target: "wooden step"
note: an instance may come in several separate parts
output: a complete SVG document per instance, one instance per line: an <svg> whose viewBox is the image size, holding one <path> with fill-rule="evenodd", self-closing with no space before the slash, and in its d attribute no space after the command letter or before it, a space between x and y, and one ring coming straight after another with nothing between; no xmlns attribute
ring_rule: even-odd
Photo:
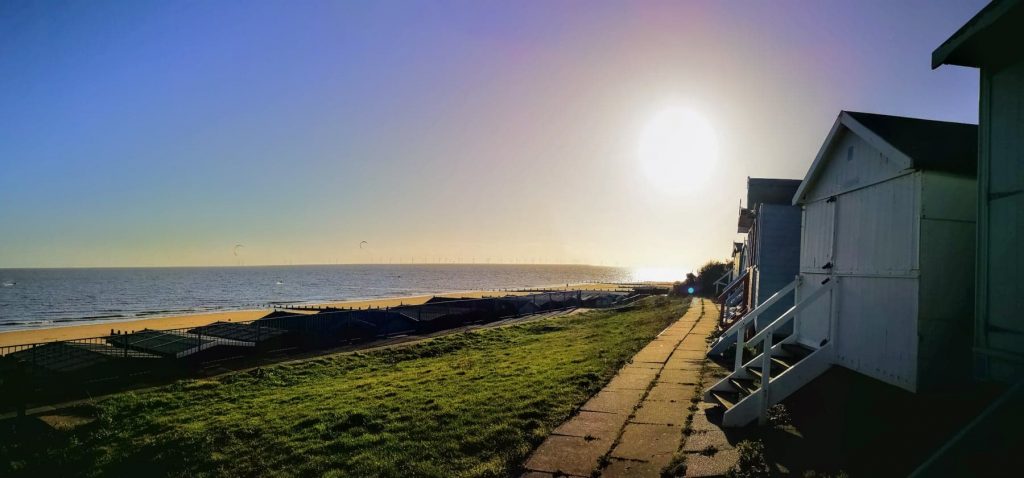
<svg viewBox="0 0 1024 478"><path fill-rule="evenodd" d="M739 392L741 396L746 396L751 394L755 392L760 386L751 379L747 379L733 378L729 380L729 381L732 386Z"/></svg>
<svg viewBox="0 0 1024 478"><path fill-rule="evenodd" d="M788 369L790 367L785 362L777 361L775 356L772 359L772 369L771 371L772 377L776 377ZM759 359L752 365L747 367L746 370L760 380L761 378L761 372L762 366Z"/></svg>
<svg viewBox="0 0 1024 478"><path fill-rule="evenodd" d="M712 391L711 395L714 399L717 402L721 405L727 410L732 408L740 399L739 394L734 392Z"/></svg>
<svg viewBox="0 0 1024 478"><path fill-rule="evenodd" d="M732 361L734 360L736 348L735 343L734 343L723 350L721 354L713 354L709 353L707 357L713 357L721 360L720 364L728 366L726 367L732 369ZM744 363L752 359L755 354L748 349L745 348L742 359ZM711 347L713 350L714 346Z"/></svg>
<svg viewBox="0 0 1024 478"><path fill-rule="evenodd" d="M773 366L777 365L783 369L780 372L780 373L795 365L801 359L796 357L774 355L772 358ZM775 374L775 370L773 369L772 373Z"/></svg>
<svg viewBox="0 0 1024 478"><path fill-rule="evenodd" d="M801 359L814 352L815 350L800 344L792 343L786 343L781 346L784 351L794 357Z"/></svg>

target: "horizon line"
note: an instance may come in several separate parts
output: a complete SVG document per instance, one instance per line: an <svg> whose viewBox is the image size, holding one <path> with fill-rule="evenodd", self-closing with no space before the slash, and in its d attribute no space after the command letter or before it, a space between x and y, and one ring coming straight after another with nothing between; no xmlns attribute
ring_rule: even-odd
<svg viewBox="0 0 1024 478"><path fill-rule="evenodd" d="M52 269L145 269L168 268L240 268L263 267L295 267L318 266L378 266L401 265L464 265L487 266L503 265L520 266L576 266L622 268L650 267L648 266L626 265L602 265L587 263L548 263L474 262L470 263L464 262L408 262L386 263L379 262L369 263L354 262L350 263L342 263L314 263L280 264L210 265L136 265L114 266L24 266L14 267L0 266L0 270Z"/></svg>

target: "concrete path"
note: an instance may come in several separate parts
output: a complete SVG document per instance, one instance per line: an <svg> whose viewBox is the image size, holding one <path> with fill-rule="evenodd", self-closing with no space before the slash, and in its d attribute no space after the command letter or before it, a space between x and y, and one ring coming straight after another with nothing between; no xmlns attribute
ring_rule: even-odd
<svg viewBox="0 0 1024 478"><path fill-rule="evenodd" d="M715 327L713 306L702 299L694 299L685 315L667 328L632 358L606 386L581 407L579 413L554 430L523 465L527 471L522 477L535 478L558 476L659 477L663 469L688 450L683 443L690 430L687 426L698 408L694 398L699 398L701 378L705 366L706 338ZM706 446L697 451L697 456L706 457Z"/></svg>

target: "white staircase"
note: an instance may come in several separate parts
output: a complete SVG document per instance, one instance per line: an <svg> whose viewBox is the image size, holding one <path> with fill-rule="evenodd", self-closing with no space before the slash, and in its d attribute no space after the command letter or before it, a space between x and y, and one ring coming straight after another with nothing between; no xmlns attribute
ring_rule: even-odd
<svg viewBox="0 0 1024 478"><path fill-rule="evenodd" d="M708 353L709 356L716 356L724 354L736 341L737 331L747 329L751 326L756 323L756 318L786 295L795 289L800 279L797 278L774 294L768 299L745 315L737 322L722 334L712 346Z"/></svg>
<svg viewBox="0 0 1024 478"><path fill-rule="evenodd" d="M823 285L753 335L749 340L745 338L756 317L782 297L799 286L799 277L737 322L711 347L708 356L721 355L735 343L735 349L732 355L733 370L731 374L709 388L705 393L704 400L722 405L725 409L722 425L728 427L744 426L757 419L762 423L766 422L768 407L778 403L827 370L832 363L832 342L830 336L816 348L799 343L798 320L807 320L798 313L823 297L833 305L836 281L827 279ZM776 337L776 332L787 323L793 323L792 333L784 337ZM752 346L756 352L753 358L746 360L744 356L747 346ZM834 320L834 308L830 306L828 317L813 320ZM829 326L830 335L834 327Z"/></svg>

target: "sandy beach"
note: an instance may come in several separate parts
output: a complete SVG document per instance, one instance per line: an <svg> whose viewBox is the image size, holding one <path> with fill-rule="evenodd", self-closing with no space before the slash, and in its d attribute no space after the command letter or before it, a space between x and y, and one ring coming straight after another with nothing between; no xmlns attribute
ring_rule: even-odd
<svg viewBox="0 0 1024 478"><path fill-rule="evenodd" d="M104 336L110 334L111 330L128 331L147 329L170 329L203 326L218 321L245 321L257 319L271 312L273 309L255 309L251 310L238 310L151 318L122 321L112 321L89 324L0 332L0 347L4 346L86 338ZM324 303L319 305L360 308L371 307L391 307L401 305L420 304L435 296L477 298L487 296L501 296L516 293L501 291L484 291L457 291L440 294L423 295ZM571 289L594 290L613 290L619 287L613 284L573 284ZM566 285L546 287L551 289L564 288Z"/></svg>

